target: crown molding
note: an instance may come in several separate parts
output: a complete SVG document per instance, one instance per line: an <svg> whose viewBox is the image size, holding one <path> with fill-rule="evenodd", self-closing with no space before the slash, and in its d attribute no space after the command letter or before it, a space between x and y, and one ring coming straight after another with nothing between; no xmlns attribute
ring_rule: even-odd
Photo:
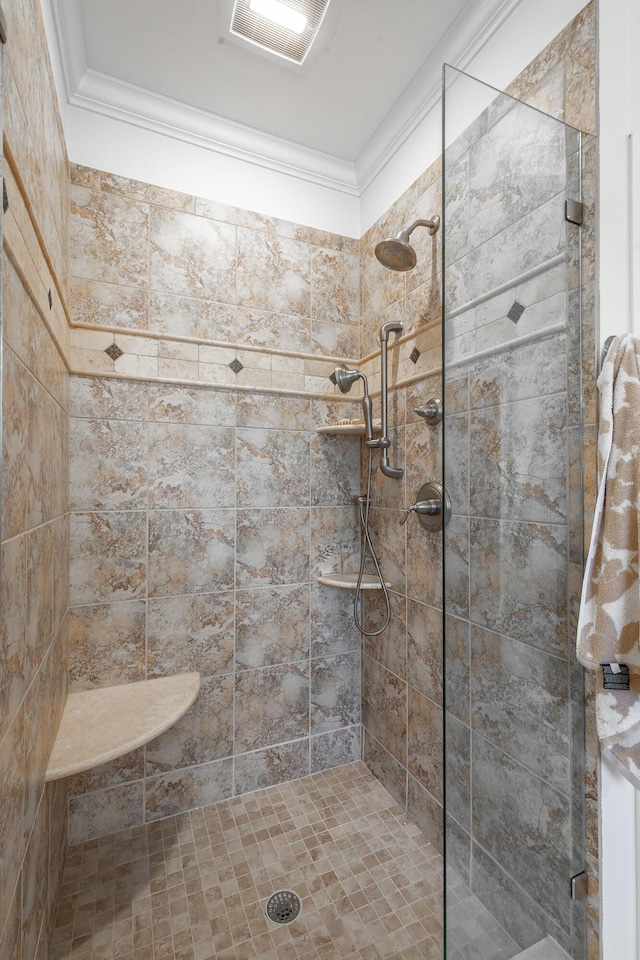
<svg viewBox="0 0 640 960"><path fill-rule="evenodd" d="M300 145L157 94L87 68L76 89L69 99L70 104L83 109L210 150L222 155L330 188L352 196L358 195L353 163Z"/></svg>

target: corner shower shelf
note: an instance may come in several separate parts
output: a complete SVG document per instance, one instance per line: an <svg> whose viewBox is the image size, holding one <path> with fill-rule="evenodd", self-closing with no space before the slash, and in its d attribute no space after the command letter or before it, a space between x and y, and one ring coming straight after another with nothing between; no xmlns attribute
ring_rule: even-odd
<svg viewBox="0 0 640 960"><path fill-rule="evenodd" d="M68 695L59 729L46 772L46 781L53 781L93 768L130 752L164 732L185 714L195 700L200 688L200 673L192 672L172 676L71 693Z"/></svg>
<svg viewBox="0 0 640 960"><path fill-rule="evenodd" d="M318 583L340 589L351 590L356 590L358 578L358 573L339 573L335 574L320 575L316 577ZM382 586L380 580L375 575L365 574L362 579L361 590L381 590ZM389 589L392 585L385 580L385 584Z"/></svg>
<svg viewBox="0 0 640 960"><path fill-rule="evenodd" d="M365 436L365 427L364 422L357 422L355 423L346 423L330 424L317 428L317 433L327 435L342 435ZM372 424L374 433L381 433L381 423L379 419L375 419Z"/></svg>

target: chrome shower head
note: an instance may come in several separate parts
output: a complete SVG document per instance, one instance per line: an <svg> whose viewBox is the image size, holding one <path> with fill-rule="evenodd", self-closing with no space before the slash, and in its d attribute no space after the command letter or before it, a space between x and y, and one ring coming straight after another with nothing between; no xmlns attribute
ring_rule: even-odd
<svg viewBox="0 0 640 960"><path fill-rule="evenodd" d="M430 220L417 220L409 227L401 232L394 238L388 238L378 243L375 249L375 255L379 262L388 269L398 272L405 272L414 268L417 262L417 257L414 249L409 242L409 238L414 229L419 226L424 226L428 228L431 235L435 235L440 225L440 218L436 215Z"/></svg>
<svg viewBox="0 0 640 960"><path fill-rule="evenodd" d="M367 393L367 382L365 376L358 370L349 369L346 365L341 363L336 368L334 372L336 383L342 393L348 393L353 385L359 379L363 379L364 387L365 396Z"/></svg>

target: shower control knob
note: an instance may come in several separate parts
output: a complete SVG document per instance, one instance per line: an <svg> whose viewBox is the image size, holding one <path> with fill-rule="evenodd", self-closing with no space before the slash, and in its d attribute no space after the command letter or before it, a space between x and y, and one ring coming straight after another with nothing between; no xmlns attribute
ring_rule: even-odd
<svg viewBox="0 0 640 960"><path fill-rule="evenodd" d="M450 498L439 481L432 481L423 485L418 492L416 502L406 512L399 525L404 525L412 512L416 513L421 524L424 528L432 532L441 530L448 524L451 514L451 505Z"/></svg>
<svg viewBox="0 0 640 960"><path fill-rule="evenodd" d="M430 426L436 426L441 422L443 414L443 405L440 399L432 398L425 404L414 408L414 412L423 418Z"/></svg>

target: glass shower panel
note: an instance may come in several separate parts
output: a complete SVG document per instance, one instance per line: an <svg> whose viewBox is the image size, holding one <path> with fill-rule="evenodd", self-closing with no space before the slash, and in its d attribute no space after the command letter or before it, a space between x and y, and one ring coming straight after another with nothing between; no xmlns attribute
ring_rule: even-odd
<svg viewBox="0 0 640 960"><path fill-rule="evenodd" d="M585 868L583 674L573 658L574 620L582 563L581 402L581 227L566 220L566 200L580 200L582 138L578 131L447 66L444 73L443 214L444 231L443 294L444 483L452 501L452 515L443 540L444 589L446 948L447 959L505 960L550 937L576 960L585 956L585 903L572 901L570 878Z"/></svg>

